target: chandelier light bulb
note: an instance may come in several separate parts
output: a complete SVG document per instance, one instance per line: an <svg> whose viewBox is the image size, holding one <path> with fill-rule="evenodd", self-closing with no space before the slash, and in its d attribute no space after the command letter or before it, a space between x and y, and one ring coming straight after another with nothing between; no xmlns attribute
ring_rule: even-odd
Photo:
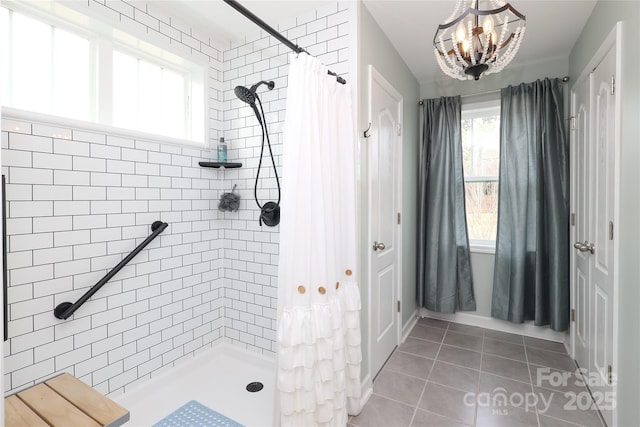
<svg viewBox="0 0 640 427"><path fill-rule="evenodd" d="M470 48L470 44L469 40L466 39L462 41L461 51L466 55L464 56L468 55L471 50Z"/></svg>
<svg viewBox="0 0 640 427"><path fill-rule="evenodd" d="M435 57L441 69L447 76L461 80L478 80L482 75L496 73L500 71L511 62L519 49L526 27L526 17L509 4L501 0L457 0L453 13L444 23L439 25L433 40Z"/></svg>
<svg viewBox="0 0 640 427"><path fill-rule="evenodd" d="M464 42L466 38L466 31L465 27L462 22L458 24L456 31L456 42L459 43L464 43Z"/></svg>
<svg viewBox="0 0 640 427"><path fill-rule="evenodd" d="M484 20L483 25L483 31L486 35L487 34L492 32L494 28L494 22L492 17L491 16L487 16Z"/></svg>

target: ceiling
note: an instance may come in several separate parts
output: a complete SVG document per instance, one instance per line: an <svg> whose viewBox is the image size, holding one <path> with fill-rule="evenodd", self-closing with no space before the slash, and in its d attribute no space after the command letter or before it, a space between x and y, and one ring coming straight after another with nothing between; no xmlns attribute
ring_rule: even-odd
<svg viewBox="0 0 640 427"><path fill-rule="evenodd" d="M221 0L165 0L153 2L153 6L169 12L174 16L181 17L195 28L206 28L209 35L227 41L243 41L246 35L252 34L259 30L257 26L230 6ZM278 30L278 25L289 22L298 17L336 1L319 0L238 0L238 2L265 22Z"/></svg>
<svg viewBox="0 0 640 427"><path fill-rule="evenodd" d="M443 74L436 61L433 51L433 39L437 26L450 16L456 3L452 0L392 1L364 0L365 5L401 56L418 81L424 83L439 79ZM542 59L568 56L582 30L596 3L596 0L511 0L511 5L526 16L526 31L519 51L511 64L525 64Z"/></svg>
<svg viewBox="0 0 640 427"><path fill-rule="evenodd" d="M364 4L420 83L430 82L444 77L433 55L432 42L436 28L451 14L455 5L455 0L363 0ZM511 64L526 64L540 60L568 56L598 0L511 0L511 4L527 17L527 29L519 51ZM161 1L163 6L188 19L196 26L209 29L210 34L227 40L243 40L244 36L256 32L256 25L220 0ZM280 24L330 3L330 1L296 0L273 1L267 0L240 0L241 4L275 28Z"/></svg>

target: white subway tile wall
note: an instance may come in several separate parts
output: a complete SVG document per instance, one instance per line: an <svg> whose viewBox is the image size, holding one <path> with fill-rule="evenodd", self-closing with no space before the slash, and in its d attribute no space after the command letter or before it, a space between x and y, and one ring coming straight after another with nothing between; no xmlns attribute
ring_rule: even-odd
<svg viewBox="0 0 640 427"><path fill-rule="evenodd" d="M282 127L285 116L289 55L293 52L265 32L262 31L224 52L224 135L228 145L229 160L243 162L243 168L228 170L225 175L224 187L230 191L235 184L242 199L238 213L225 213L221 230L223 234L225 283L224 290L224 305L225 339L233 344L258 352L275 352L276 341L277 278L279 227L260 226L258 220L260 211L254 199L254 188L262 142L260 126L251 107L236 98L232 90L238 85L249 86L262 80L275 82L275 87L271 92L263 85L257 91L262 102L280 180L282 182L287 178L282 176ZM290 40L317 56L333 71L348 79L348 23L349 17L348 2L331 4L279 26L278 30ZM278 199L277 185L266 145L257 193L261 204Z"/></svg>
<svg viewBox="0 0 640 427"><path fill-rule="evenodd" d="M2 122L2 170L7 179L7 197L9 339L5 344L5 392L14 392L61 371L71 372L104 393L116 393L180 359L190 357L223 337L223 252L217 202L225 173L199 167L198 162L213 157L206 147L177 146L59 125L4 118ZM168 16L153 16L145 2L95 1L68 3L75 9L120 28L174 51L176 43L183 46L182 54L208 66L209 138L216 141L222 129L222 52L208 36L189 34L192 30ZM150 224L159 219L170 225L66 322L53 317L53 307L64 301L74 302L151 233ZM164 39L147 35L161 35L160 23L167 30Z"/></svg>
<svg viewBox="0 0 640 427"><path fill-rule="evenodd" d="M198 161L211 159L216 155L208 150L106 134L91 130L2 118L2 171L7 177L9 295L9 339L5 344L5 392L16 391L59 372L70 372L105 394L117 394L189 358L221 339L260 353L274 352L277 299L278 228L259 227L253 188L260 153L261 131L251 108L234 97L233 87L273 79L277 87L269 93L264 86L259 89L280 174L289 49L260 30L222 53L206 37L166 16L155 4L107 2L108 12L98 12L105 4L91 0L84 5L93 13L119 22L126 17L127 30L138 24L146 32L179 41L187 54L209 57L210 141L224 135L229 146L228 159L245 163L242 169L217 170L198 167ZM348 78L348 3L335 3L278 27L284 35L324 61L330 69ZM66 322L53 317L53 307L64 301L73 302L151 233L150 224L159 219L170 225ZM258 192L261 203L278 198L275 181L266 149ZM239 212L223 214L216 209L220 195L236 186L241 199Z"/></svg>
<svg viewBox="0 0 640 427"><path fill-rule="evenodd" d="M191 357L223 336L223 245L217 202L223 183L223 172L199 167L198 162L213 155L208 151L105 135L97 142L89 143L75 139L76 129L68 129L71 138L63 144L56 144L54 138L3 131L3 159L22 158L24 167L12 166L15 162L6 162L2 169L7 179L8 218L9 318L9 339L5 345L6 392L15 391L60 371L71 372L104 393L116 393L129 384L181 358ZM59 302L75 301L151 233L150 224L157 220L168 222L168 227L67 321L55 319L52 310ZM55 158L39 164L35 161L40 153L33 150L32 138L42 145L46 139ZM111 167L97 154L108 154L119 167ZM171 168L171 178L159 174L163 167Z"/></svg>

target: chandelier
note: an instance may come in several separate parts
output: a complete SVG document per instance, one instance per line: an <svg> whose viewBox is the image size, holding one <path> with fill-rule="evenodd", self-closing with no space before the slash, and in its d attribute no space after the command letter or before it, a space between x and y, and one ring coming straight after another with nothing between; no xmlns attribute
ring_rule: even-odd
<svg viewBox="0 0 640 427"><path fill-rule="evenodd" d="M439 25L433 40L435 56L440 67L444 73L450 77L462 80L478 80L482 74L490 74L500 72L515 56L520 46L525 30L526 18L508 3L497 0L457 0L454 11L444 24ZM481 5L487 8L480 10Z"/></svg>

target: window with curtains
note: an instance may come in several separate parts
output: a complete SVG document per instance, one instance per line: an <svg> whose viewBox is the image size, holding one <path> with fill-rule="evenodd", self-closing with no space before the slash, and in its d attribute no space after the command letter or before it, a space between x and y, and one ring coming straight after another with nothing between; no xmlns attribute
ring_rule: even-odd
<svg viewBox="0 0 640 427"><path fill-rule="evenodd" d="M205 141L205 67L88 18L79 18L61 5L49 12L38 9L39 4L12 2L0 8L0 102L2 106L102 124L201 143Z"/></svg>
<svg viewBox="0 0 640 427"><path fill-rule="evenodd" d="M462 109L462 141L466 212L469 240L472 250L494 250L497 230L498 190L500 136L500 100L463 104Z"/></svg>

